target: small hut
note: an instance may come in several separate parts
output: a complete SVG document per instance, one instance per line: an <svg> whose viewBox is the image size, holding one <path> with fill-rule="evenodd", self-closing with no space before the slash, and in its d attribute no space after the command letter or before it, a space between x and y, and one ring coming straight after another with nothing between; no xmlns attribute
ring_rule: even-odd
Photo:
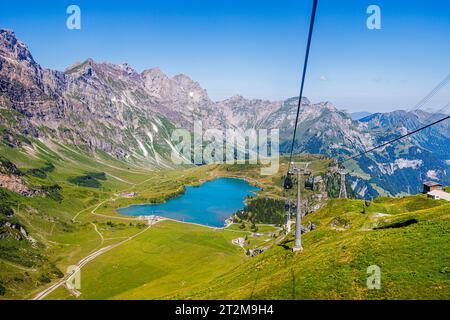
<svg viewBox="0 0 450 320"><path fill-rule="evenodd" d="M440 184L436 182L432 181L429 181L424 183L423 193L426 194L429 192L437 190L443 190L443 185Z"/></svg>

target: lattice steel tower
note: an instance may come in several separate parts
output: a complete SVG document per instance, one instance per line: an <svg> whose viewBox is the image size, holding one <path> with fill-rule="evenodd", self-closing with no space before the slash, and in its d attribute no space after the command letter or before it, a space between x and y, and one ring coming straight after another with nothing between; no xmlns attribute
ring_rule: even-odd
<svg viewBox="0 0 450 320"><path fill-rule="evenodd" d="M340 189L339 198L347 198L346 181L346 173L344 170L340 170L342 171L339 171L340 175Z"/></svg>

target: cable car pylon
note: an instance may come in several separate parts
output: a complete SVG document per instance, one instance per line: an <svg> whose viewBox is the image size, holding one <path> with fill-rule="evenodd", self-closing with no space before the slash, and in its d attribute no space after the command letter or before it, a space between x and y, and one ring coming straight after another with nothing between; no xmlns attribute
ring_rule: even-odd
<svg viewBox="0 0 450 320"><path fill-rule="evenodd" d="M339 170L340 178L340 189L339 198L344 199L345 199L349 196L347 196L346 181L346 174L347 174L345 170Z"/></svg>
<svg viewBox="0 0 450 320"><path fill-rule="evenodd" d="M293 161L289 164L290 170L290 184L291 189L293 185L292 181L292 177L294 172L296 173L297 185L297 195L296 214L295 243L293 249L294 252L301 251L303 250L301 239L301 235L302 225L301 225L303 214L302 210L301 195L301 185L302 181L300 177L305 176L309 177L305 179L304 185L305 189L313 190L314 186L314 178L310 176L312 174L308 167L309 163L305 162L300 163L296 166ZM285 208L288 216L287 219L287 226L288 234L290 231L290 225L291 221L290 216L290 202L287 203ZM284 190L287 190L286 185Z"/></svg>
<svg viewBox="0 0 450 320"><path fill-rule="evenodd" d="M304 250L303 249L301 242L301 221L302 217L301 202L301 172L300 174L301 169L296 167L294 167L294 171L296 171L297 175L297 198L296 217L296 221L295 240L295 244L293 248L294 253L295 252Z"/></svg>
<svg viewBox="0 0 450 320"><path fill-rule="evenodd" d="M317 6L318 0L313 0L311 15L305 54L299 94L298 98L298 102L295 121L294 128L290 150L288 173L284 181L284 186L285 190L289 190L292 186L292 180L291 178L292 174L291 167L296 137L301 104L307 69L308 61L314 26ZM301 209L301 191L300 193L301 180L300 169L296 168L295 170L297 174L297 205L296 212L297 210L296 220L295 243L293 250L294 252L302 250L301 241L301 220L302 216Z"/></svg>
<svg viewBox="0 0 450 320"><path fill-rule="evenodd" d="M285 205L285 209L287 216L286 227L286 231L288 235L291 231L291 202L292 201L288 200Z"/></svg>

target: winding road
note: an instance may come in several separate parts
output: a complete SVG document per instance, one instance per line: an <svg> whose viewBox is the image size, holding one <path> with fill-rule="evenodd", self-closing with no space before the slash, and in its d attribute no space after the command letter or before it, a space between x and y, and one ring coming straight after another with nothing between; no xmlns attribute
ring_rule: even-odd
<svg viewBox="0 0 450 320"><path fill-rule="evenodd" d="M100 255L122 244L131 240L146 231L152 226L159 221L156 217L149 221L148 227L134 235L129 237L122 241L99 249L80 260L76 265L80 269L94 259ZM64 277L54 284L37 294L32 300L41 300L45 298L45 297L65 283L72 275L72 273L64 276Z"/></svg>

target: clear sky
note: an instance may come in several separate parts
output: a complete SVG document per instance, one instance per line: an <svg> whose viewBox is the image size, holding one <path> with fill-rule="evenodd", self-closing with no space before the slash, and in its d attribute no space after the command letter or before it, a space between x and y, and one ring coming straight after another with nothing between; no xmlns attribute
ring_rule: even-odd
<svg viewBox="0 0 450 320"><path fill-rule="evenodd" d="M247 98L282 99L298 95L298 89L312 0L150 0L146 1L40 0L36 1L2 1L0 9L0 28L12 28L18 37L29 45L34 57L43 67L62 70L73 63L90 57L97 61L120 63L126 62L139 71L157 66L169 75L184 73L200 83L214 100L220 100L239 93ZM450 72L450 0L319 0L315 33L311 49L310 63L304 95L315 101L331 101L340 108L352 111L385 111L413 106ZM67 30L66 25L66 9L72 3L81 7L82 30ZM382 30L370 30L366 28L367 6L375 4L381 8ZM450 85L443 93L434 98L426 107L440 108L450 101Z"/></svg>

